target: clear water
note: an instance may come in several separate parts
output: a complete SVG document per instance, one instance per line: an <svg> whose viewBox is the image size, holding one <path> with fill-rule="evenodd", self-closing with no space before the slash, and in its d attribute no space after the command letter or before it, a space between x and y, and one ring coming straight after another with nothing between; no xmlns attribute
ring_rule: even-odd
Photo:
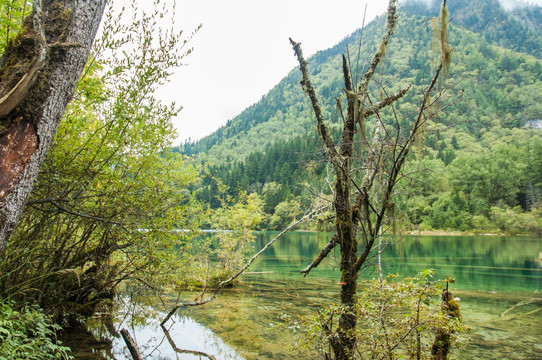
<svg viewBox="0 0 542 360"><path fill-rule="evenodd" d="M384 272L413 276L419 269L435 268L438 279L449 275L457 279L452 289L453 294L460 297L464 321L471 327L468 344L454 353L452 357L458 359L542 359L542 260L542 242L541 238L477 236L408 236L387 248L383 255ZM297 232L288 234L272 246L248 271L240 285L222 294L218 299L203 307L180 310L170 325L172 338L178 348L205 351L222 360L255 359L313 359L307 350L290 350L294 341L292 332L271 330L269 325L277 322L282 313L312 316L320 306L337 300L339 288L338 258L332 255L306 278L298 274L329 240L331 234ZM159 320L149 318L146 325L129 326L128 315L122 324L117 324L117 328L128 327L148 359L200 359L195 355L175 353L158 326ZM130 359L121 339L113 339L107 351L94 352L95 357L77 354L78 358ZM260 235L254 247L259 248L277 234L268 232ZM374 269L369 267L362 273L365 278L375 277ZM190 299L196 294L184 294ZM82 353L84 346L77 346ZM156 314L158 319L164 315Z"/></svg>

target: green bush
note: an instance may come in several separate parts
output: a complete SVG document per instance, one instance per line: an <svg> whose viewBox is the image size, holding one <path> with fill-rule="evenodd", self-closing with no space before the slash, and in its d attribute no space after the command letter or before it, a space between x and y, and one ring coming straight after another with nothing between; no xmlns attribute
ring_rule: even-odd
<svg viewBox="0 0 542 360"><path fill-rule="evenodd" d="M279 324L278 328L286 327L295 331L297 341L295 347L314 349L324 358L328 359L330 337L334 336L334 330L337 326L337 318L345 311L352 312L357 317L355 332L356 343L354 359L435 359L433 352L438 351L439 341L446 340L446 346L457 347L463 343L468 327L461 321L460 298L454 298L448 290L448 283L454 279L432 280L434 270L422 270L414 277L401 278L397 275L389 275L381 280L377 279L360 281L360 289L357 301L353 308L348 308L341 305L331 305L320 309L317 316L313 318L294 318L285 313L282 317L283 323ZM445 293L447 301L443 301ZM448 347L446 353L450 351Z"/></svg>
<svg viewBox="0 0 542 360"><path fill-rule="evenodd" d="M0 301L0 360L4 360L25 359L30 360L34 359L38 360L55 359L74 359L68 354L70 350L68 347L62 346L60 342L56 340L56 330L60 330L60 326L53 324L50 318L41 311L38 307L32 306L28 306L18 310L14 309L9 302L4 301Z"/></svg>

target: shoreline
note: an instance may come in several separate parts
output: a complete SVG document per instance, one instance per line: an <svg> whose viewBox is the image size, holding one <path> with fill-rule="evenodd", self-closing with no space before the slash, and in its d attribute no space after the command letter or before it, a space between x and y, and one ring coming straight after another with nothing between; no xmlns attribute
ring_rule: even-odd
<svg viewBox="0 0 542 360"><path fill-rule="evenodd" d="M535 234L528 234L524 233L511 235L511 234L500 233L484 232L476 232L472 231L468 232L460 231L433 230L425 230L421 231L415 230L399 232L397 235L422 236L484 236L493 237L502 236L525 237L529 237L538 236ZM321 231L302 229L297 230L293 230L293 232L312 232L310 233L327 232L325 231ZM279 231L273 230L258 230L263 231L277 232Z"/></svg>
<svg viewBox="0 0 542 360"><path fill-rule="evenodd" d="M433 236L506 236L505 234L497 233L483 233L469 232L455 231L433 230L427 230L419 231L415 230L413 231L409 231L404 233L404 235Z"/></svg>

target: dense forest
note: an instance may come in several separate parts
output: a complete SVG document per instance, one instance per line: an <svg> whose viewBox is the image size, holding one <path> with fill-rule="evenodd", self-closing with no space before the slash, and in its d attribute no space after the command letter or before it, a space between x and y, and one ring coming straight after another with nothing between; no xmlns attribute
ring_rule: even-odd
<svg viewBox="0 0 542 360"><path fill-rule="evenodd" d="M446 80L442 111L427 125L423 141L404 173L396 198L404 229L520 233L540 232L542 227L539 206L542 194L542 130L538 129L542 121L542 60L541 55L542 33L539 26L541 15L540 7L527 7L511 11L504 10L496 0L475 1L457 1L451 4L450 43L454 49L451 70ZM217 179L228 187L229 195L233 196L240 191L259 194L264 201L267 217L261 226L279 230L309 206L315 194L329 195L325 179L328 174L307 102L299 86L299 74L294 70L258 102L213 134L197 142L185 144L176 150L186 155L195 156L195 162L206 166L208 176L203 179L197 190L199 198L215 207L220 206L217 197ZM431 8L416 2L407 2L401 9L403 14L379 74L382 86L389 94L404 84L412 84L414 89L421 87L434 63L433 31L430 18L438 12L438 5ZM358 72L364 68L366 54L374 49L381 35L384 18L379 17L364 29L352 34L334 47L316 54L309 61L316 90L324 101L323 109L332 129L339 121L334 99L342 92L340 56L347 49ZM394 110L407 119L421 93L412 90ZM375 98L380 89L374 88Z"/></svg>

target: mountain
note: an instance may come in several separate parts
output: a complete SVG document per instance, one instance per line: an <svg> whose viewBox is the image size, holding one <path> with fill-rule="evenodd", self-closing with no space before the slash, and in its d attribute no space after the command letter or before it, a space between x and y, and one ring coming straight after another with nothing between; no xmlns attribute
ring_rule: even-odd
<svg viewBox="0 0 542 360"><path fill-rule="evenodd" d="M418 187L410 186L416 193L403 200L409 223L436 228L478 228L496 225L494 208L504 210L518 206L527 211L542 199L542 147L540 131L523 129L525 125L542 118L542 32L540 7L528 7L505 11L497 0L457 0L449 2L450 23L449 40L454 49L452 64L444 90L450 102L426 136L424 149L412 163L416 166L433 169L439 176L432 180L426 174L424 180L430 185ZM302 92L298 68L293 70L257 103L248 108L213 134L194 143L188 143L175 150L192 156L209 167L211 173L229 186L233 196L237 190L260 193L266 199L266 212L275 216L275 207L284 201L304 201L308 186L322 180L326 167L321 157L310 105ZM406 118L418 101L421 87L428 82L436 53L432 44L433 31L430 18L438 13L438 5L425 6L423 2L411 1L399 8L399 23L388 49L385 61L378 74L380 84L390 93L411 83L412 89L395 108L400 118ZM355 32L330 49L319 52L309 59L311 78L322 104L323 111L332 129L339 124L335 98L341 94L342 85L341 56L348 49L353 72L359 73L380 41L384 30L385 16L380 16L363 29ZM200 197L213 205L217 186L209 177L201 184ZM508 170L513 176L501 175L500 168ZM377 99L380 87L375 87L371 90ZM417 204L406 204L416 198Z"/></svg>
<svg viewBox="0 0 542 360"><path fill-rule="evenodd" d="M501 6L499 0L470 1L466 0L456 0L447 2L451 23L480 35L488 43L512 50L516 52L521 52L535 56L540 60L542 55L542 8L532 5L528 5L507 11ZM408 14L417 14L422 16L433 17L438 16L441 2L434 0L428 7L424 2L411 0L405 3L401 10Z"/></svg>
<svg viewBox="0 0 542 360"><path fill-rule="evenodd" d="M542 27L537 29L517 20L515 13L505 11L496 0L460 1L450 2L451 25L450 32L450 41L455 50L450 81L459 83L459 90L466 89L465 99L477 99L476 117L487 116L491 117L509 113L514 115L515 126L519 126L540 114L539 98L535 97L535 89L539 89L540 69L540 55L542 47ZM269 144L308 132L312 123L308 105L299 85L299 69L293 69L288 75L257 103L251 106L211 135L193 143L186 143L178 150L187 155L202 154L202 158L218 163L230 160L244 159L250 152L263 149ZM398 76L401 83L412 82L416 85L423 83L423 76L430 66L432 30L426 16L433 16L438 10L437 6L427 7L416 1L411 1L399 9L400 23L390 46L388 67L386 71L396 81ZM340 93L342 82L340 67L340 57L348 46L352 55L357 52L362 31L358 30L330 49L319 52L309 59L313 80L322 98L326 99L330 118L334 111L334 96ZM368 25L363 31L361 55L364 62L366 54L371 54L382 36L385 18L380 16ZM505 82L514 88L505 90L502 79L521 76L527 72L529 85L522 82L526 79L513 79L512 83ZM541 8L535 7L533 11L522 10L524 14L532 14L531 18L538 20ZM471 124L471 128L485 127L483 123ZM467 116L467 112L458 110L462 117Z"/></svg>

